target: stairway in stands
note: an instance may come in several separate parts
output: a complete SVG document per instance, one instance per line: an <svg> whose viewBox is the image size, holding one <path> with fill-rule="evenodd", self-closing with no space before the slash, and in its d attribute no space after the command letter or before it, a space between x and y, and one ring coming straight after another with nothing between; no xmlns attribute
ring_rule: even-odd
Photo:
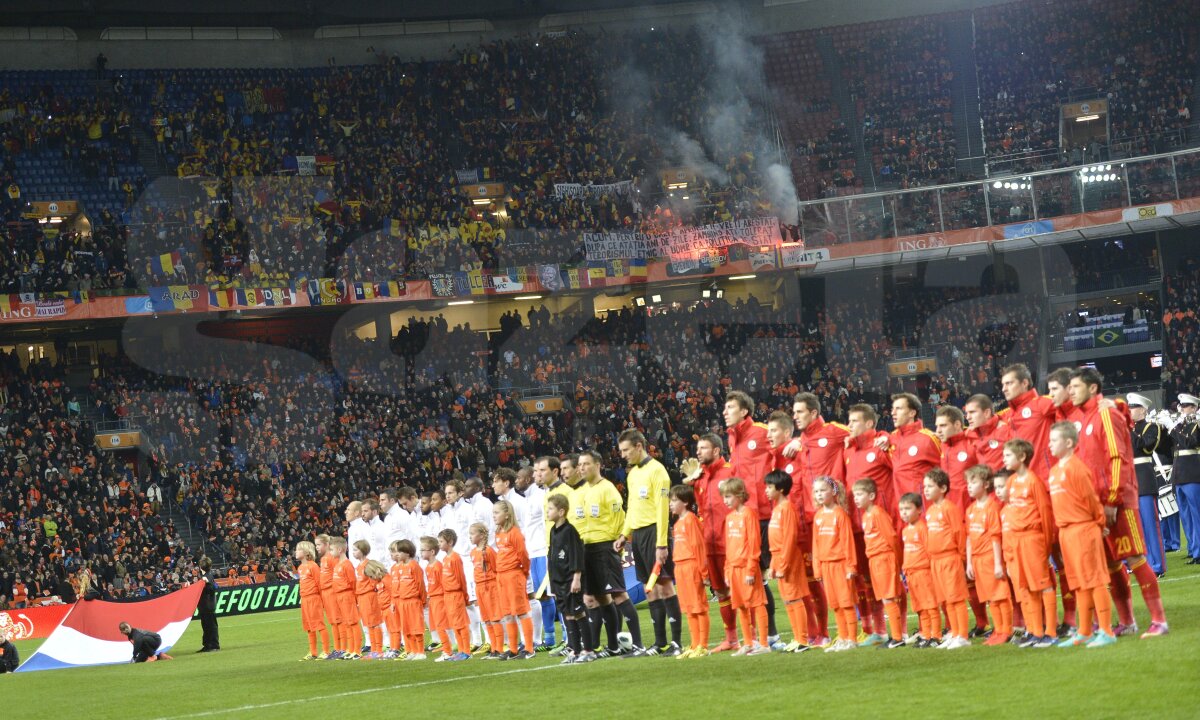
<svg viewBox="0 0 1200 720"><path fill-rule="evenodd" d="M862 181L864 191L869 192L878 189L877 180L874 173L870 156L865 150L863 142L862 122L857 112L855 100L843 78L840 56L833 45L833 39L829 36L823 35L817 38L816 45L831 85L832 95L839 114L839 118L846 126L850 132L855 150L856 167L855 172Z"/></svg>
<svg viewBox="0 0 1200 720"><path fill-rule="evenodd" d="M968 177L981 178L985 176L983 131L981 123L978 80L974 47L974 24L971 15L962 15L944 20L949 55L954 71L954 79L952 84L954 128L956 136L957 158L956 167L961 180Z"/></svg>

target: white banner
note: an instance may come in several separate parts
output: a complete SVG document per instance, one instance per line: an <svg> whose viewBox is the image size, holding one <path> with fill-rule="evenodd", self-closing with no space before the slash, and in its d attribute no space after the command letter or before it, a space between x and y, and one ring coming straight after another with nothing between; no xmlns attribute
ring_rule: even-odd
<svg viewBox="0 0 1200 720"><path fill-rule="evenodd" d="M667 233L653 235L640 233L584 233L583 237L588 261L623 259L658 258L674 258L681 255L693 256L703 251L721 248L736 244L755 246L777 245L780 239L778 218L773 217L730 221L705 226L676 228Z"/></svg>
<svg viewBox="0 0 1200 720"><path fill-rule="evenodd" d="M828 249L823 248L806 250L803 244L786 244L780 247L781 266L786 268L788 267L811 266L823 261L828 261L830 257Z"/></svg>
<svg viewBox="0 0 1200 720"><path fill-rule="evenodd" d="M316 174L316 156L300 156L296 156L297 174L303 176L312 176Z"/></svg>
<svg viewBox="0 0 1200 720"><path fill-rule="evenodd" d="M595 185L591 184L586 185L575 183L555 183L554 190L556 197L594 197L598 198L607 195L626 195L631 193L633 189L633 182L628 180L616 183Z"/></svg>

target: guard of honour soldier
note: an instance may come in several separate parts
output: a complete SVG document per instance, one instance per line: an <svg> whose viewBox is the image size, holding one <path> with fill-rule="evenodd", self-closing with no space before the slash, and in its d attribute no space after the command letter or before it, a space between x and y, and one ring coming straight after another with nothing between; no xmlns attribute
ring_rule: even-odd
<svg viewBox="0 0 1200 720"><path fill-rule="evenodd" d="M1151 401L1137 394L1118 402L1103 395L1103 377L1092 368L1061 369L1048 376L1047 395L1037 394L1028 368L1018 364L1003 369L1004 408L998 411L986 394L969 397L964 409L939 407L932 432L920 420L921 400L905 392L891 397L892 432L877 430L878 414L869 404L851 406L847 425L824 421L817 396L800 392L789 410L770 413L765 424L754 421L755 403L746 392L729 392L723 410L727 435L701 434L676 486L638 429L621 432L616 446L626 466L626 498L603 475L599 452L540 459L519 473L502 468L491 479L496 502L484 497L480 480L455 481L421 499L410 488L391 489L347 508L348 538L320 536L295 548L308 661L317 659L522 660L546 650L574 664L615 656L697 658L720 652L744 655L869 647L963 648L973 643L1039 648L1112 645L1121 636L1138 635L1130 577L1134 578L1151 619L1141 638L1168 634L1157 577L1165 572L1163 549L1178 549L1180 518L1187 537L1200 537L1200 450L1195 396L1179 395L1180 417L1169 430L1150 419ZM625 582L623 553L627 552L647 598L654 639L647 645ZM717 603L722 626L716 646L710 646L709 598ZM791 640L782 640L774 616L782 605ZM1190 563L1200 563L1200 546L1189 543Z"/></svg>

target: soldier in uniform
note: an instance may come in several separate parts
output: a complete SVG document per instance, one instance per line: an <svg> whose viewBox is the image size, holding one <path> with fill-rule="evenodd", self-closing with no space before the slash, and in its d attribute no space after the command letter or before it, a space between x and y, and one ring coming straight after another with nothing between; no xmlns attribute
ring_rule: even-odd
<svg viewBox="0 0 1200 720"><path fill-rule="evenodd" d="M1200 434L1196 414L1200 399L1191 394L1180 394L1178 398L1180 418L1169 434L1175 446L1172 479L1177 491L1184 533L1187 537L1188 564L1200 566Z"/></svg>
<svg viewBox="0 0 1200 720"><path fill-rule="evenodd" d="M1152 402L1144 396L1130 392L1126 397L1131 416L1135 423L1132 434L1134 457L1133 461L1139 495L1139 513L1146 536L1147 561L1158 577L1166 574L1165 555L1158 511L1158 492L1160 481L1159 468L1169 462L1171 441L1168 433L1163 426L1147 418L1148 411L1152 409Z"/></svg>

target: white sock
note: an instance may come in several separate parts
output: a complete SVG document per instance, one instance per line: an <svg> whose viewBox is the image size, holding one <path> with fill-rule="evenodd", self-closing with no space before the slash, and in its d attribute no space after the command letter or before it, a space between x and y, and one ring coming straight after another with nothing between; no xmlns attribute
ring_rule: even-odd
<svg viewBox="0 0 1200 720"><path fill-rule="evenodd" d="M543 630L543 624L541 608L541 602L536 599L530 599L530 610L533 627L533 636L535 645L539 645L543 644L544 635Z"/></svg>
<svg viewBox="0 0 1200 720"><path fill-rule="evenodd" d="M362 632L363 638L363 646L369 646L370 644L369 631L365 624L360 624Z"/></svg>
<svg viewBox="0 0 1200 720"><path fill-rule="evenodd" d="M478 606L468 606L467 611L470 623L469 631L472 647L482 643L481 623Z"/></svg>

